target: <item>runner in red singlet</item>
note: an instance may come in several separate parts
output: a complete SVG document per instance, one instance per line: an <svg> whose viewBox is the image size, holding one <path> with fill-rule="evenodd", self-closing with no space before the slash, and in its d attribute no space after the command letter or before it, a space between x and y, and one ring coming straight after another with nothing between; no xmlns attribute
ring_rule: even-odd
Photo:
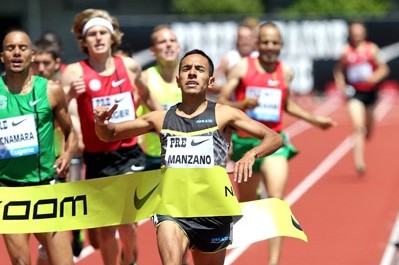
<svg viewBox="0 0 399 265"><path fill-rule="evenodd" d="M138 143L137 137L130 138L110 143L106 143L100 140L95 136L93 109L99 105L111 106L115 103L119 105L118 111L114 113L112 120L117 123L134 120L137 106L138 98L152 110L162 108L141 80L141 67L135 60L126 56L116 56L123 34L120 30L117 20L104 10L87 9L76 15L73 23L72 30L76 37L83 52L88 55L88 59L68 65L62 75L62 83L69 97L77 102L78 109L84 146L83 159L86 166L86 179L90 179L117 175L132 172L143 171L145 162L144 155ZM122 265L135 264L137 259L136 228L135 224L127 224L117 226L103 227L90 231L89 236L93 237L97 235L104 265L117 265L119 259L118 243L115 236L117 229L122 243L122 251L120 261ZM96 230L99 233L93 234Z"/></svg>
<svg viewBox="0 0 399 265"><path fill-rule="evenodd" d="M288 138L283 132L283 111L291 115L306 121L323 129L329 128L335 124L333 120L327 117L313 115L298 105L290 98L289 87L294 75L293 69L277 60L283 45L280 31L275 23L267 22L260 25L257 45L259 53L257 58L245 57L230 72L227 81L220 94L219 102L239 108L246 112L248 116L264 124L270 128L282 134L284 141L284 146L271 155L256 160L253 168L254 172L259 172L256 177L247 182L238 185L238 196L240 201L256 200L258 196L257 191L260 175L265 184L268 196L282 199L288 178L288 160L295 155L297 151L289 142ZM250 149L259 144L259 140L252 137L243 132L239 131L232 135L233 151L231 157L233 161L237 161ZM272 238L269 245L269 265L278 265L282 242L282 238Z"/></svg>
<svg viewBox="0 0 399 265"><path fill-rule="evenodd" d="M345 94L348 100L348 108L354 129L353 137L354 141L354 160L356 169L359 174L364 174L366 169L366 164L364 159L365 139L370 137L372 130L374 106L377 100L378 92L378 85L389 73L389 66L381 59L379 47L375 44L366 40L366 28L364 24L360 22L354 22L349 25L349 42L345 47L334 69L334 77L337 88Z"/></svg>

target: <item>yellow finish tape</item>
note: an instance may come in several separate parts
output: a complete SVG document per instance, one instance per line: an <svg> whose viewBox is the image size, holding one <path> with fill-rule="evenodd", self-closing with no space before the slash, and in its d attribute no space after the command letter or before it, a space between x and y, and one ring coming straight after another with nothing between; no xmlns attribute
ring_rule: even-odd
<svg viewBox="0 0 399 265"><path fill-rule="evenodd" d="M215 167L207 169L193 169L189 168L179 169L170 168L82 181L29 187L0 187L0 234L21 233L32 233L73 230L116 225L135 222L146 219L155 214L165 214L178 217L215 216L234 216L238 222L234 225L233 234L234 242L230 247L239 246L278 236L288 236L307 241L306 235L302 230L286 202L278 199L267 199L243 203L239 204L235 195L229 178L224 168L220 167Z"/></svg>
<svg viewBox="0 0 399 265"><path fill-rule="evenodd" d="M228 215L240 217L242 213L225 169L220 166L206 169L178 169L170 168L82 181L29 187L0 187L0 233L22 233L60 231L115 225L136 222L148 218L154 214L167 214L175 217L224 216Z"/></svg>
<svg viewBox="0 0 399 265"><path fill-rule="evenodd" d="M265 199L241 203L240 203L243 213L243 217L234 225L233 234L233 243L228 247L230 248L239 247L275 237L286 236L300 239L306 242L308 241L307 236L292 213L288 203L282 200L275 198L268 199Z"/></svg>

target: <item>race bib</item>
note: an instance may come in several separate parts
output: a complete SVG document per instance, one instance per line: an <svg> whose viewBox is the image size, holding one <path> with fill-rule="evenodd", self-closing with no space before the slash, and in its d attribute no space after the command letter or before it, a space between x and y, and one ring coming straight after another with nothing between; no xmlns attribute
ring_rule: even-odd
<svg viewBox="0 0 399 265"><path fill-rule="evenodd" d="M372 67L369 63L365 62L350 66L349 66L347 70L347 76L349 83L358 83L366 80L366 78L370 76L372 73L373 72Z"/></svg>
<svg viewBox="0 0 399 265"><path fill-rule="evenodd" d="M114 104L118 104L118 107L113 114L110 121L114 123L119 123L121 122L134 120L135 118L134 104L130 92L123 92L125 93L116 94L108 96L100 97L94 97L92 100L93 109L98 106L105 106L111 108Z"/></svg>
<svg viewBox="0 0 399 265"><path fill-rule="evenodd" d="M33 114L26 114L28 115L19 116L0 120L0 159L5 159L9 158L25 156L30 155L37 154L39 149L37 135L36 126Z"/></svg>
<svg viewBox="0 0 399 265"><path fill-rule="evenodd" d="M167 139L167 145L165 157L166 165L167 168L209 168L214 166L213 140L213 136L197 136L193 137L187 136L169 136Z"/></svg>
<svg viewBox="0 0 399 265"><path fill-rule="evenodd" d="M282 96L282 91L278 89L267 88L257 87L247 87L246 92L246 98L254 97L258 97L258 106L253 109L247 109L246 112L248 116L254 119L259 121L274 122L280 122L280 112Z"/></svg>

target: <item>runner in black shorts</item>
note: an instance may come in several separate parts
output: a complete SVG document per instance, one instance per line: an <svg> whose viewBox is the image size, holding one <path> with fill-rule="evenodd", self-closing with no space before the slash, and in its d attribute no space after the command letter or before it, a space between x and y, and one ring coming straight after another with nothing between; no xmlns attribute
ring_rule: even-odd
<svg viewBox="0 0 399 265"><path fill-rule="evenodd" d="M162 150L161 154L162 172L158 194L162 202L160 207L154 210L155 214L152 218L157 230L157 244L163 265L183 264L183 258L187 249L191 249L193 260L196 265L223 265L226 253L226 247L231 243L233 222L243 216L235 194L225 195L226 185L230 185L230 179L225 169L227 161L230 140L233 130L242 130L262 141L246 153L240 160L235 163L234 180L238 182L247 181L252 174L252 166L256 158L271 154L283 145L282 137L269 128L251 119L239 109L206 100L207 90L214 82L212 60L201 50L192 50L184 55L180 62L177 82L182 91L182 102L168 109L150 112L130 122L114 123L108 121L117 108L116 103L112 108L98 107L94 110L96 124L95 128L97 136L103 141L110 142L127 137L153 132L159 133ZM173 196L177 193L188 196Z"/></svg>
<svg viewBox="0 0 399 265"><path fill-rule="evenodd" d="M349 24L348 37L348 43L344 48L334 68L334 77L337 89L341 91L346 95L348 108L351 120L354 128L353 137L354 146L353 151L353 157L356 170L360 175L365 174L366 168L366 164L364 155L366 139L370 138L373 127L373 118L374 106L377 101L378 95L378 87L380 83L389 73L389 67L380 54L380 48L374 43L366 39L367 35L367 30L365 24L359 21L354 21Z"/></svg>
<svg viewBox="0 0 399 265"><path fill-rule="evenodd" d="M187 218L174 218L170 216L162 215L156 215L152 217L153 224L157 226L165 221L175 222L186 235L189 239L189 249L195 248L202 252L215 252L226 248L232 241L233 218L231 216L221 217L209 217Z"/></svg>
<svg viewBox="0 0 399 265"><path fill-rule="evenodd" d="M348 101L354 99L358 100L363 103L366 107L373 107L377 101L378 97L378 91L377 89L373 89L375 90L365 92L359 91L353 91L355 92L351 95L348 95L347 99Z"/></svg>

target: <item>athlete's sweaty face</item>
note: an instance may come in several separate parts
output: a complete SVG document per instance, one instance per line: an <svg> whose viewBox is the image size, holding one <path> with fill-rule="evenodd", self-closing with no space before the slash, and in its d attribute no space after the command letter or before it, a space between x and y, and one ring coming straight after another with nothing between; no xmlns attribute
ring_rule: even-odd
<svg viewBox="0 0 399 265"><path fill-rule="evenodd" d="M241 57L248 56L255 50L256 50L256 37L254 31L247 27L239 27L237 33L236 47L239 52L241 56Z"/></svg>
<svg viewBox="0 0 399 265"><path fill-rule="evenodd" d="M84 44L90 54L95 53L106 53L111 52L111 47L113 42L111 33L106 27L102 26L94 26L90 28L89 28L85 36L85 44Z"/></svg>
<svg viewBox="0 0 399 265"><path fill-rule="evenodd" d="M33 54L31 42L29 37L26 33L19 31L14 31L7 34L3 42L3 47L1 55L1 59L5 66L6 70L7 70L13 73L21 73L25 71L29 71L31 64L33 60Z"/></svg>
<svg viewBox="0 0 399 265"><path fill-rule="evenodd" d="M60 59L54 59L51 53L43 52L45 53L37 53L34 60L33 65L33 73L51 80L56 72L59 70L60 66Z"/></svg>
<svg viewBox="0 0 399 265"><path fill-rule="evenodd" d="M179 75L176 79L179 86L182 90L182 94L195 94L206 93L207 88L213 86L214 81L214 77L210 77L210 67L208 62L206 58L199 54L191 54L186 57L181 61Z"/></svg>
<svg viewBox="0 0 399 265"><path fill-rule="evenodd" d="M357 46L366 39L366 29L364 25L359 23L354 23L350 26L349 31L349 41L352 45L356 47Z"/></svg>
<svg viewBox="0 0 399 265"><path fill-rule="evenodd" d="M279 31L276 27L270 26L264 26L259 29L258 47L260 58L264 63L275 63L277 60L283 45L281 36Z"/></svg>

